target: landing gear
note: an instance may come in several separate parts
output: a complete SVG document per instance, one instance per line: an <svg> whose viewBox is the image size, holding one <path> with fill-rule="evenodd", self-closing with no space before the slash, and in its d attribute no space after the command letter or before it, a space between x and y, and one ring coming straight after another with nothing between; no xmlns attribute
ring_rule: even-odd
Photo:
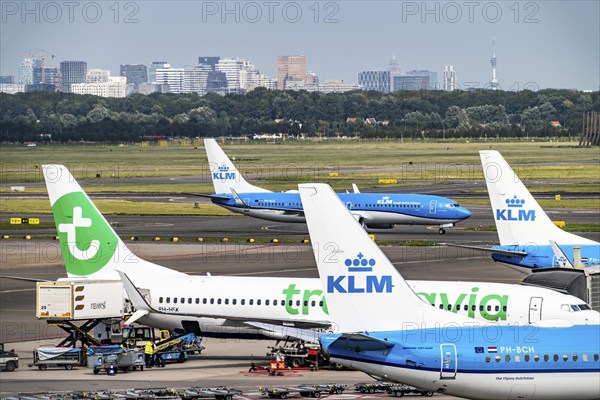
<svg viewBox="0 0 600 400"><path fill-rule="evenodd" d="M441 235L446 233L446 230L444 228L440 227L438 231L439 234Z"/></svg>

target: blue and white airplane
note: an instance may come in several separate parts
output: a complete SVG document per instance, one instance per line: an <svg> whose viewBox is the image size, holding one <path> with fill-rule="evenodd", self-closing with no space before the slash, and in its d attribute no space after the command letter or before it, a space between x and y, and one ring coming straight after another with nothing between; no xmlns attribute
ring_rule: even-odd
<svg viewBox="0 0 600 400"><path fill-rule="evenodd" d="M470 217L471 212L450 199L433 195L360 193L354 185L354 193L337 193L355 218L365 227L373 229L390 229L397 225L429 225L438 226L440 235L457 223ZM216 194L208 196L213 203L234 212L262 219L281 222L305 222L304 214L299 194L296 190L277 193L249 184L214 139L205 139L204 142Z"/></svg>
<svg viewBox="0 0 600 400"><path fill-rule="evenodd" d="M499 152L490 150L480 151L482 165L499 238L500 245L489 248L479 247L473 248L490 251L494 260L529 268L573 267L578 266L586 267L600 263L600 243L563 231L553 223ZM574 247L580 247L580 260L575 260Z"/></svg>
<svg viewBox="0 0 600 400"><path fill-rule="evenodd" d="M368 236L330 187L325 184L301 184L299 188L323 289L327 298L330 315L340 333L319 335L321 344L333 361L382 379L408 384L425 390L474 399L600 399L600 325L574 326L557 320L528 326L494 326L466 319L429 306L411 288L375 243Z"/></svg>

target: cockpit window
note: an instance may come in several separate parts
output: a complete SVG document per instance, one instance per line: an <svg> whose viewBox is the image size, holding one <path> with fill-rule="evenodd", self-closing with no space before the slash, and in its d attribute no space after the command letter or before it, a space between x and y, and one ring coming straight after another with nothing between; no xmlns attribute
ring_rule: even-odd
<svg viewBox="0 0 600 400"><path fill-rule="evenodd" d="M449 203L448 206L448 207L452 208L455 207L459 207L461 206L457 203Z"/></svg>
<svg viewBox="0 0 600 400"><path fill-rule="evenodd" d="M571 305L571 309L574 313L575 312L580 310L578 306L576 305Z"/></svg>
<svg viewBox="0 0 600 400"><path fill-rule="evenodd" d="M585 304L580 304L578 305L581 311L582 310L591 310L591 307L587 304L583 303Z"/></svg>

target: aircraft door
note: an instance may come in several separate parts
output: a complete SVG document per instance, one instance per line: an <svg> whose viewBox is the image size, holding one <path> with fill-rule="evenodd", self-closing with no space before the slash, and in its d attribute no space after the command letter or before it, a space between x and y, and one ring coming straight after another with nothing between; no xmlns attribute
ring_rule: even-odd
<svg viewBox="0 0 600 400"><path fill-rule="evenodd" d="M441 358L440 360L441 364L440 368L440 379L455 379L457 371L457 363L456 346L453 344L441 344L440 347Z"/></svg>
<svg viewBox="0 0 600 400"><path fill-rule="evenodd" d="M352 210L352 206L353 206L352 202L347 202L346 205L349 210Z"/></svg>
<svg viewBox="0 0 600 400"><path fill-rule="evenodd" d="M430 208L429 210L430 214L436 214L437 208L437 200L431 200L430 203Z"/></svg>
<svg viewBox="0 0 600 400"><path fill-rule="evenodd" d="M539 322L542 318L542 308L543 298L539 297L533 297L530 299L529 312L529 323Z"/></svg>
<svg viewBox="0 0 600 400"><path fill-rule="evenodd" d="M245 198L244 201L244 212L248 213L249 211L249 209L248 205L250 204L250 200L249 198Z"/></svg>

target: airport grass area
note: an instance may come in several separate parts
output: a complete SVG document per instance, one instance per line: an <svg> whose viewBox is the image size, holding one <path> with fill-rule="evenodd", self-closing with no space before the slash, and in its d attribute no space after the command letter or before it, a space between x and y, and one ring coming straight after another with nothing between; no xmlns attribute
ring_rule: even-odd
<svg viewBox="0 0 600 400"><path fill-rule="evenodd" d="M256 180L265 182L267 187L277 191L281 182L304 182L312 180L335 182L361 181L366 184L377 184L377 179L397 179L401 182L429 181L434 184L460 180L483 179L478 151L486 149L498 149L522 179L568 179L587 180L593 183L600 181L600 154L597 148L578 148L575 142L472 142L462 141L440 142L371 140L367 141L292 141L273 143L254 141L246 143L224 144L223 148L242 172ZM203 182L210 186L209 169L201 141L197 146L184 146L173 144L165 146L132 144L124 146L114 145L41 145L33 147L3 145L0 149L1 170L0 183L29 182L43 182L40 168L41 164L58 163L67 165L76 178L93 184L97 177L111 180L116 184L138 183L135 178L203 176Z"/></svg>

